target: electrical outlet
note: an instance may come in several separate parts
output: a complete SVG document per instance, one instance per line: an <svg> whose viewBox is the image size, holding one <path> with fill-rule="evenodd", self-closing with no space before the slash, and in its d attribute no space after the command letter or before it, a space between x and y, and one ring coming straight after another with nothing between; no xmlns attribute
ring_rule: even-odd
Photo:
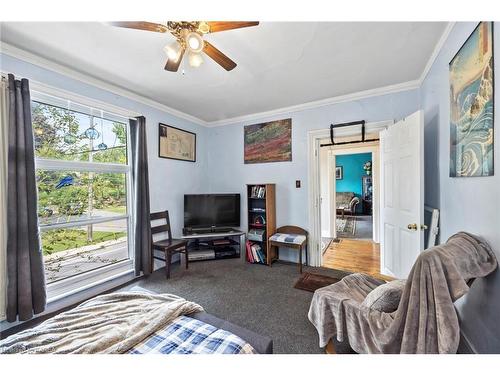
<svg viewBox="0 0 500 375"><path fill-rule="evenodd" d="M296 188L300 188L301 186L301 181L300 180L296 180L295 185L296 183Z"/></svg>

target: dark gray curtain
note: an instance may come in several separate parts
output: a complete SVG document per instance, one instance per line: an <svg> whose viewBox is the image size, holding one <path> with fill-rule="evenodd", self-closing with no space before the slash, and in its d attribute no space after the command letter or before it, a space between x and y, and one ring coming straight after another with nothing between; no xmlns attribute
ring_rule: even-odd
<svg viewBox="0 0 500 375"><path fill-rule="evenodd" d="M31 117L31 104L28 79L16 80L11 73L8 77L8 98L9 102L8 115L8 198L7 209L8 221L7 244L7 320L11 322L17 320L28 320L45 309L46 301L45 275L38 227L37 208L37 194L35 174L33 137Z"/></svg>
<svg viewBox="0 0 500 375"><path fill-rule="evenodd" d="M146 122L145 118L141 116L134 120L130 120L130 124L132 157L132 173L134 196L133 204L134 206L133 212L135 216L135 239L134 243L135 251L135 270L137 276L142 272L148 276L152 271L151 246L150 209L149 187L148 176L148 161L146 131Z"/></svg>

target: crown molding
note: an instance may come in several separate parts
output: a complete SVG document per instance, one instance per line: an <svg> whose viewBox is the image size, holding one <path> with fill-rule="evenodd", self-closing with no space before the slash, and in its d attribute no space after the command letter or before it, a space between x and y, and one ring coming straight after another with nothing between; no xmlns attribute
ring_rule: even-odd
<svg viewBox="0 0 500 375"><path fill-rule="evenodd" d="M305 103L297 105L285 107L263 112L240 116L228 119L208 122L206 126L213 127L227 125L241 122L257 120L266 117L271 117L287 113L307 110L340 103L364 99L372 97L390 94L420 88L420 80L415 80L382 87L334 97L324 99Z"/></svg>
<svg viewBox="0 0 500 375"><path fill-rule="evenodd" d="M453 28L456 22L448 22L446 27L436 45L423 71L419 79L420 85L423 83L436 59L442 48Z"/></svg>
<svg viewBox="0 0 500 375"><path fill-rule="evenodd" d="M456 22L448 22L424 68L423 72L417 80L409 81L398 84L358 92L329 98L277 109L253 114L245 115L227 119L207 122L206 126L211 127L222 126L247 121L252 121L267 117L271 117L287 113L316 108L340 103L350 101L359 100L371 97L378 96L420 88L453 28Z"/></svg>
<svg viewBox="0 0 500 375"><path fill-rule="evenodd" d="M135 101L178 117L202 126L206 126L206 121L180 111L165 105L147 97L135 93L121 87L78 71L67 66L39 56L33 53L10 44L0 41L0 52L10 56L66 76L79 81Z"/></svg>
<svg viewBox="0 0 500 375"><path fill-rule="evenodd" d="M420 88L456 22L448 22L446 27L436 45L422 73L418 79L401 83L353 93L275 109L267 111L234 117L221 120L207 121L167 106L152 99L140 95L123 88L78 71L4 42L0 41L0 52L55 72L138 102L205 127L214 127L227 125L281 115L292 112L302 111L345 102L358 100Z"/></svg>

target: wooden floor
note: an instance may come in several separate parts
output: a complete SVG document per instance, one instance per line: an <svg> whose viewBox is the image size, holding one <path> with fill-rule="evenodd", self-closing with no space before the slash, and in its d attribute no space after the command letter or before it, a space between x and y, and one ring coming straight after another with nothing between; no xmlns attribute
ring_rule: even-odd
<svg viewBox="0 0 500 375"><path fill-rule="evenodd" d="M338 243L332 241L323 255L323 267L368 274L375 277L386 280L392 280L391 277L380 274L380 249L379 245L370 240L342 239Z"/></svg>

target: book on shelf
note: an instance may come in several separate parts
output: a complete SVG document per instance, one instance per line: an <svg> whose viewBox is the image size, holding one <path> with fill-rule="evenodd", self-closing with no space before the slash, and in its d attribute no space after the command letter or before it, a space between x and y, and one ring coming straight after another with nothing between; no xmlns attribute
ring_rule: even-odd
<svg viewBox="0 0 500 375"><path fill-rule="evenodd" d="M260 249L257 251L259 256L261 259L261 263L265 264L266 263L264 254L262 250Z"/></svg>
<svg viewBox="0 0 500 375"><path fill-rule="evenodd" d="M253 246L252 244L252 249L253 249L256 255L258 260L259 260L259 263L265 263L265 258L260 245L256 244L254 244Z"/></svg>
<svg viewBox="0 0 500 375"><path fill-rule="evenodd" d="M247 259L250 263L254 263L254 260L252 255L251 246L251 242L249 241L246 242L246 247Z"/></svg>
<svg viewBox="0 0 500 375"><path fill-rule="evenodd" d="M250 212L263 213L267 212L266 211L265 208L256 208L258 207L249 209Z"/></svg>
<svg viewBox="0 0 500 375"><path fill-rule="evenodd" d="M258 263L260 263L260 259L257 253L256 249L255 244L251 246L252 254L252 255L254 259Z"/></svg>
<svg viewBox="0 0 500 375"><path fill-rule="evenodd" d="M253 243L249 241L247 241L246 245L247 261L251 263L260 263L265 264L266 262L264 254L260 245L256 243Z"/></svg>
<svg viewBox="0 0 500 375"><path fill-rule="evenodd" d="M252 186L251 191L251 198L265 198L265 187L263 186Z"/></svg>

